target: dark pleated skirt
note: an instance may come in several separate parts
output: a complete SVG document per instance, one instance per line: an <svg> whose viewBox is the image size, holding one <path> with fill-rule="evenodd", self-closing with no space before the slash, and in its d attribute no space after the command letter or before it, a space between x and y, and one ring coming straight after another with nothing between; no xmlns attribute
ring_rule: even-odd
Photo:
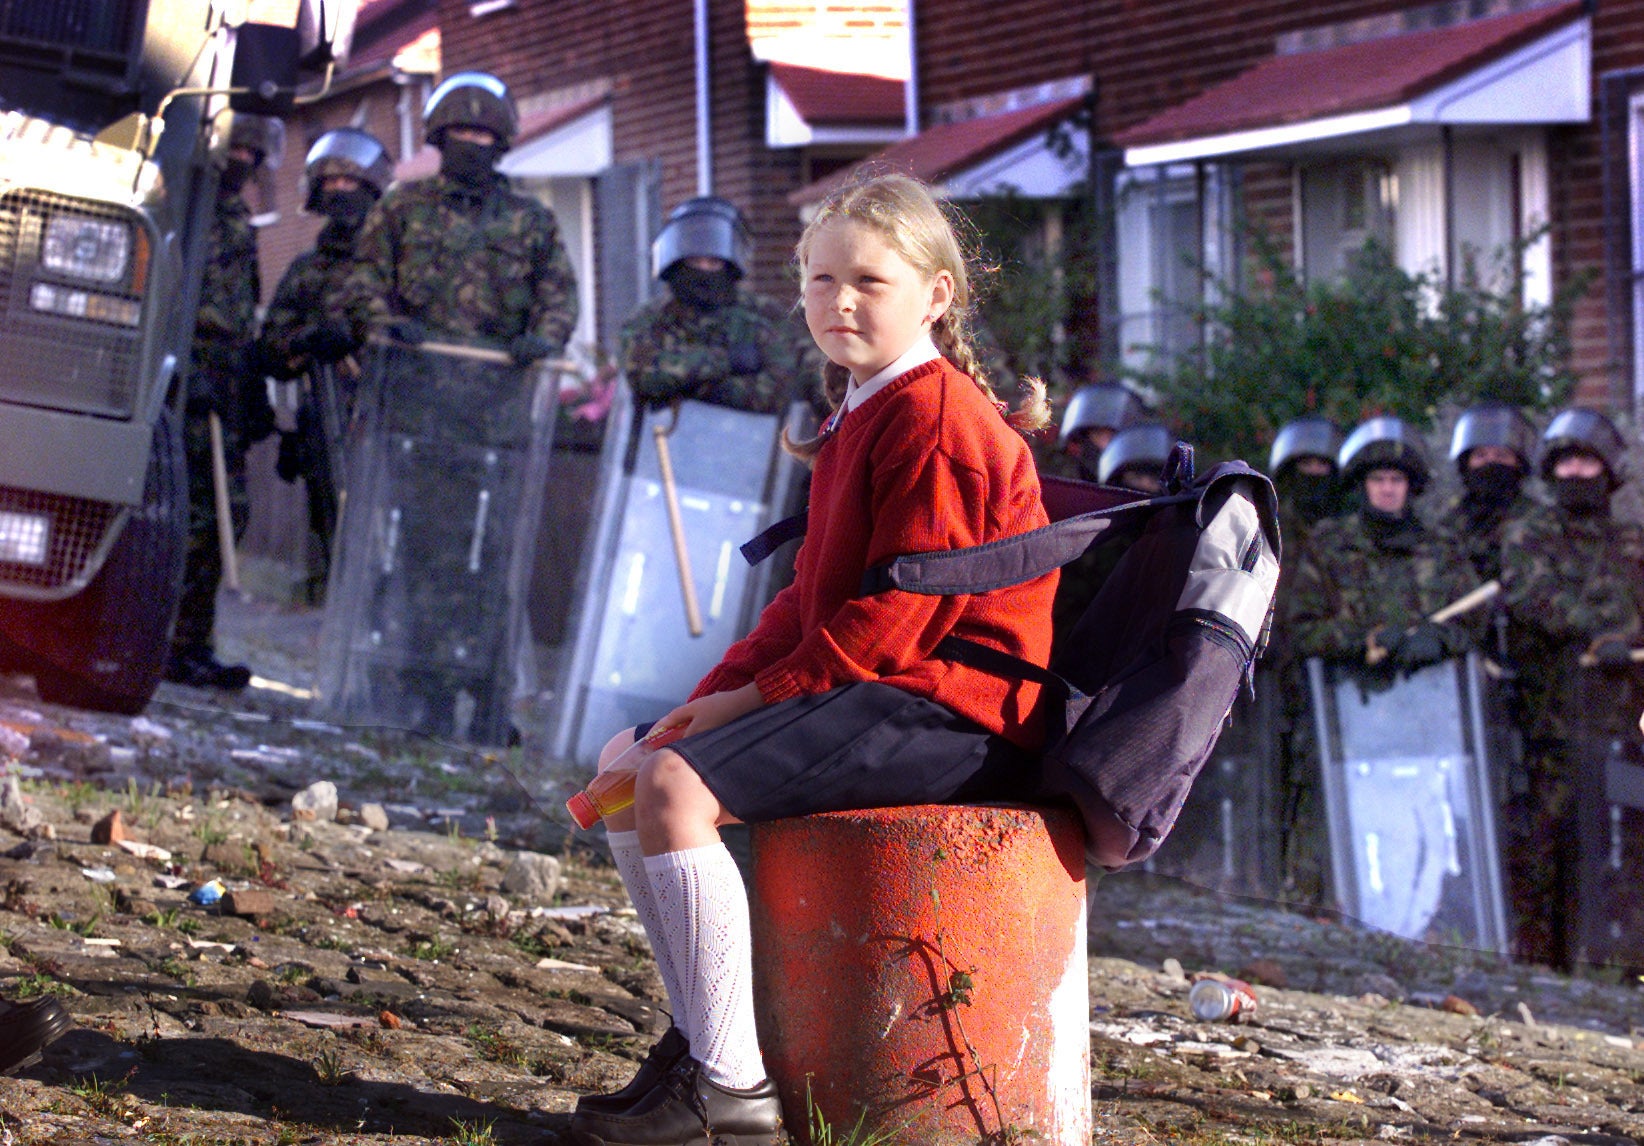
<svg viewBox="0 0 1644 1146"><path fill-rule="evenodd" d="M889 685L868 682L764 706L712 731L678 740L670 747L688 761L732 816L749 823L822 812L922 804L1023 800L1036 788L1038 758L939 704Z"/></svg>

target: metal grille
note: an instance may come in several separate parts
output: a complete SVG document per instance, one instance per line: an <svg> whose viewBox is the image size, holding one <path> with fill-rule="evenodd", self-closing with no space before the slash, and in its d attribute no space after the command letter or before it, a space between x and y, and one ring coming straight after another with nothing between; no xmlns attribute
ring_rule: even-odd
<svg viewBox="0 0 1644 1146"><path fill-rule="evenodd" d="M120 508L107 503L51 494L0 487L0 511L27 514L42 514L49 518L47 561L42 565L23 564L0 561L0 586L30 590L45 595L82 584L90 562L98 552Z"/></svg>
<svg viewBox="0 0 1644 1146"><path fill-rule="evenodd" d="M95 283L50 270L42 263L42 247L50 220L61 214L131 226L128 261L137 260L143 237L137 217L108 205L27 189L0 197L0 359L8 365L0 378L0 399L24 404L128 418L133 411L139 379L141 327L118 320L111 312L122 308L129 317L140 318L141 299L130 290L130 269L115 283Z"/></svg>
<svg viewBox="0 0 1644 1146"><path fill-rule="evenodd" d="M0 35L60 46L123 54L131 40L132 25L144 0L0 0Z"/></svg>

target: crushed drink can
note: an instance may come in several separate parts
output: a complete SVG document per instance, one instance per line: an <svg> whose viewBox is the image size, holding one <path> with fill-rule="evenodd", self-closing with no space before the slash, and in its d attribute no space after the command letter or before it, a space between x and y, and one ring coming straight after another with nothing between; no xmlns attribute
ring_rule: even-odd
<svg viewBox="0 0 1644 1146"><path fill-rule="evenodd" d="M1251 985L1241 980L1225 979L1202 979L1192 985L1189 994L1189 1006L1195 1018L1202 1022L1241 1021L1257 1009L1258 1001Z"/></svg>

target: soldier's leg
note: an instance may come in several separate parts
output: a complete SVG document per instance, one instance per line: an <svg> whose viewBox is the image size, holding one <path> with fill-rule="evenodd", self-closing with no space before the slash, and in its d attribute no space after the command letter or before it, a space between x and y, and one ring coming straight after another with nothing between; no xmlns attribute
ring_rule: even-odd
<svg viewBox="0 0 1644 1146"><path fill-rule="evenodd" d="M222 576L222 564L217 532L208 415L190 412L186 417L184 430L189 512L188 538L181 603L173 635L173 655L186 654L203 647L210 649L214 628L217 590Z"/></svg>
<svg viewBox="0 0 1644 1146"><path fill-rule="evenodd" d="M1507 883L1516 926L1515 955L1521 961L1566 968L1571 954L1569 929L1575 918L1577 827L1574 794L1568 778L1566 745L1555 740L1534 740L1526 748L1526 791L1511 800L1505 821Z"/></svg>

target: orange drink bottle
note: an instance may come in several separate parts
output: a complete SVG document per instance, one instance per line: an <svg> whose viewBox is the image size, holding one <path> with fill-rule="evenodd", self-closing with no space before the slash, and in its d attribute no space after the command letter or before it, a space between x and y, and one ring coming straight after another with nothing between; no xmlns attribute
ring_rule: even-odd
<svg viewBox="0 0 1644 1146"><path fill-rule="evenodd" d="M566 801L566 808L579 828L589 830L603 818L631 807L634 801L635 785L639 766L650 753L678 739L684 731L684 725L674 725L664 729L655 729L634 743L594 777L586 787Z"/></svg>

